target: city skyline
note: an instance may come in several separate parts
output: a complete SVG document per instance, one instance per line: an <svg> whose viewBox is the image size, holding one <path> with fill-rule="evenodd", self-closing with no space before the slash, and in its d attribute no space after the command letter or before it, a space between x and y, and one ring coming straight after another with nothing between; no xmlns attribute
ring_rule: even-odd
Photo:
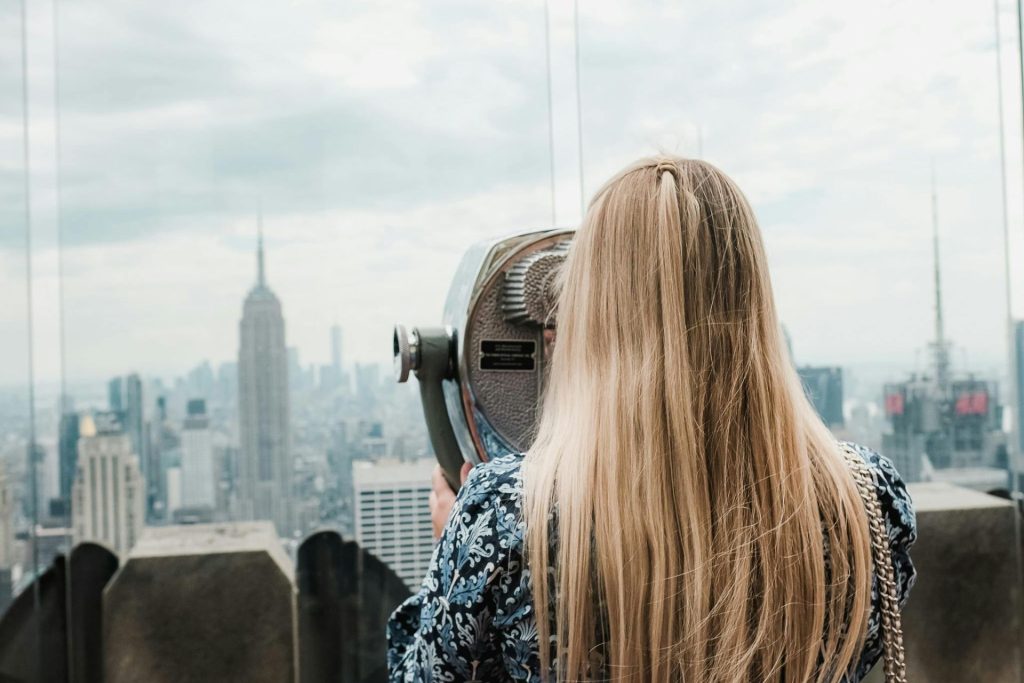
<svg viewBox="0 0 1024 683"><path fill-rule="evenodd" d="M339 315L324 323L315 346L320 347L321 354L307 354L298 343L287 343L286 348L289 353L297 352L301 370L342 372L336 381L352 381L351 377L344 374L347 369L362 366L390 366L392 352L390 341L391 327L377 350L379 357L370 359L352 359L348 354L349 325L339 323ZM848 360L834 357L812 357L799 353L804 346L797 338L793 361L798 366L816 366L831 365L848 369L866 369L879 385L885 381L879 377L894 379L897 374L908 372L921 372L928 364L927 358L931 351L931 322L930 318L920 341L908 347L909 357L891 355L885 358ZM111 371L97 370L92 374L63 379L63 386L91 387L94 398L101 397L94 387L114 374L114 381L128 382L140 375L148 381L175 381L207 363L214 370L237 363L237 347L233 354L223 355L207 354L185 360L180 354L165 368L132 366L127 372L123 363L115 365ZM978 335L971 335L966 343L948 336L946 342L951 353L950 363L960 369L967 368L1010 378L1003 349L993 348L990 356L973 357L971 345L978 346ZM59 392L60 378L36 378L37 401ZM932 314L926 307L935 294L926 290L932 286L930 272L922 283L922 300L918 313ZM264 250L262 228L250 236L249 263L251 259L252 241L256 241ZM440 308L435 315L418 315L422 322L440 318ZM0 390L19 390L19 385L6 385L0 382ZM343 336L346 340L344 357L341 353ZM357 331L353 336L366 338ZM262 215L255 220L262 225ZM959 283L954 282L950 285L955 289ZM107 393L114 390L110 385Z"/></svg>
<svg viewBox="0 0 1024 683"><path fill-rule="evenodd" d="M78 410L100 405L121 409L144 475L151 468L140 419L155 412L149 388L158 377L163 413L177 419L187 408L190 374L208 361L218 373L240 358L236 311L250 281L257 223L266 222L266 249L273 255L276 314L289 333L278 352L285 398L319 374L319 388L347 386L358 395L386 380L393 321L436 325L456 262L475 241L496 234L579 220L578 201L627 160L658 149L709 158L736 178L761 220L781 316L791 333L796 366L842 367L845 396L881 405L883 383L927 370L932 335L931 168L935 169L945 282L946 332L954 369L1008 381L1003 283L992 16L956 6L932 18L914 52L898 37L922 18L904 6L877 22L786 2L771 9L723 5L676 15L641 1L628 16L603 3L588 3L579 16L580 73L558 67L565 47L565 16L552 14L554 120L548 130L544 16L520 6L476 7L453 0L454 24L440 11L323 7L299 18L274 47L300 57L275 69L245 41L276 30L282 18L271 7L252 14L242 34L207 34L203 29L227 7L215 0L192 17L164 9L105 9L111 33L103 38L72 30L97 7L62 7L61 194L58 206L45 164L33 166L32 181L41 184L33 227L33 313L38 438L59 451L59 398L75 399ZM655 40L681 31L718 36L737 58L771 67L736 75L718 53L697 44L683 59L672 41ZM122 87L114 99L96 101L87 85L99 78L127 86L133 62L168 75L167 87L151 91ZM139 35L164 35L168 29L191 50L189 66L208 75L204 84L181 78L181 63L136 41ZM0 335L0 387L25 377L19 334ZM18 242L0 235L0 286L18 291ZM47 145L45 78L28 83L41 130L33 144ZM349 48L378 57L382 71L369 83L349 59ZM352 26L370 27L393 20L395 42L366 41ZM0 312L0 329L18 332L28 321L15 306ZM581 108L576 119L563 87L567 75L579 76ZM624 43L648 35L650 50L622 53ZM56 206L62 222L61 260L56 259ZM851 64L848 51L853 44L871 48ZM488 26L508 29L502 41L489 40ZM906 72L888 68L894 57L914 66ZM1019 202L1010 196L1010 220L1019 223ZM449 38L446 50L428 50L441 34ZM55 318L55 294L63 295L63 317ZM608 60L625 58L623 70L608 69ZM149 496L167 497L162 479ZM564 149L577 135L582 149ZM13 129L0 127L0 146ZM101 61L102 48L120 59ZM1010 164L1011 189L1020 169Z"/></svg>
<svg viewBox="0 0 1024 683"><path fill-rule="evenodd" d="M56 415L48 409L37 414L33 448L16 446L22 436L16 416L0 414L6 432L0 433L0 559L0 609L24 581L11 582L11 566L24 578L26 567L47 567L58 552L68 552L72 544L89 540L103 543L124 558L146 526L268 519L273 523L286 550L293 551L298 539L319 527L353 530L352 464L355 459L390 458L401 463L430 454L419 411L408 409L412 393L400 392L397 383L385 385L380 368L356 365L349 374L343 361L343 334L338 326L331 328L332 356L330 363L298 372L290 383L287 366L297 360L285 348L285 322L280 303L269 284L262 240L257 240L255 280L243 302L241 319L236 318L238 358L231 373L223 366L215 377L208 366L167 387L134 373L119 373L91 387L92 405L82 405L70 390ZM6 544L15 543L14 529L29 542L18 542L15 554L2 552ZM425 556L417 540L416 568L423 564ZM403 577L410 582L408 563L402 559ZM31 539L47 538L42 548L35 548Z"/></svg>

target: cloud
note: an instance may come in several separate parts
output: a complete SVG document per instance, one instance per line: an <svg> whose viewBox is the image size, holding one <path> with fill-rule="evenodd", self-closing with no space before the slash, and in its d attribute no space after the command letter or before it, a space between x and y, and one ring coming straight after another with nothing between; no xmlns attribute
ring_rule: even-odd
<svg viewBox="0 0 1024 683"><path fill-rule="evenodd" d="M638 3L625 15L612 3L588 4L582 23L585 154L593 187L643 149L657 148L664 137L680 139L683 153L696 154L695 130L701 128L705 155L737 179L760 218L771 261L779 305L802 362L837 364L902 360L907 367L933 333L930 168L933 159L937 172L947 328L949 335L982 363L999 366L1005 352L1005 316L1002 273L1003 254L992 8L953 4L936 13L915 2L868 2L851 14L822 3L757 3L751 8L732 3L707 4L670 19L656 3Z"/></svg>
<svg viewBox="0 0 1024 683"><path fill-rule="evenodd" d="M72 65L61 81L74 83L63 96L63 181L69 244L151 237L157 231L183 229L198 216L253 214L260 199L272 211L407 205L453 200L508 181L541 176L547 166L543 78L538 57L518 57L533 37L513 22L503 41L489 42L491 36L466 17L445 26L417 23L420 13L413 4L377 10L366 4L332 17L322 9L298 22L291 11L268 17L266 8L226 34L206 35L220 18L217 5L193 16L165 9L140 17L138 8L107 12L101 23L114 25L113 38L81 32L64 48ZM195 44L186 58L178 54Z"/></svg>
<svg viewBox="0 0 1024 683"><path fill-rule="evenodd" d="M389 363L391 325L402 320L414 324L438 324L449 280L466 245L537 221L532 208L544 202L531 188L505 186L488 193L437 206L392 210L351 210L279 214L266 221L268 281L283 303L288 343L301 346L304 362L326 360L328 352L328 327L336 318L345 328L347 352L359 359ZM237 352L237 328L244 296L255 281L254 239L251 221L236 221L224 229L185 234L165 233L152 239L78 247L65 272L68 375L76 381L99 378L130 368L170 375L206 358L217 362L233 359Z"/></svg>
<svg viewBox="0 0 1024 683"><path fill-rule="evenodd" d="M205 2L141 4L124 1L60 4L62 207L69 377L74 381L134 369L171 375L205 358L224 360L234 356L241 301L252 279L252 238L257 208L262 203L268 233L270 278L285 307L289 337L307 359L327 359L327 326L339 320L352 358L385 360L391 322L436 323L455 262L470 242L495 233L545 225L551 217L543 4L538 2L253 3ZM931 334L930 159L937 168L949 336L985 363L998 363L1003 352L1002 249L991 9L949 2L941 12L917 2L866 2L854 13L811 2L703 3L671 9L654 2L581 4L581 73L585 175L589 192L629 160L661 149L693 155L702 137L704 155L738 179L761 218L781 309L802 362L911 363ZM20 165L0 154L0 257L13 264L25 244L17 238ZM20 149L20 111L0 103L0 150ZM23 311L0 311L3 329L24 326ZM0 95L19 83L4 60ZM40 271L42 290L53 291L55 272ZM551 27L561 47L568 25L556 20ZM18 373L0 367L0 382ZM557 107L572 98L559 90ZM559 141L576 131L558 128ZM2 281L17 286L16 272Z"/></svg>

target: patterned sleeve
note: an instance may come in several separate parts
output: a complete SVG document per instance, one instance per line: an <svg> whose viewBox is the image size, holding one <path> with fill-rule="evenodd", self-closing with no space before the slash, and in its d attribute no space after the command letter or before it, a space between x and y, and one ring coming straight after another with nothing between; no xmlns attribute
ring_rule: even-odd
<svg viewBox="0 0 1024 683"><path fill-rule="evenodd" d="M521 629L523 620L532 617L521 558L523 526L521 519L518 462L510 455L474 468L458 495L419 592L400 606L392 616L387 628L389 677L391 681L495 681L508 679L506 659L515 648L515 638L507 635Z"/></svg>
<svg viewBox="0 0 1024 683"><path fill-rule="evenodd" d="M850 444L871 467L874 473L876 492L884 512L897 582L900 588L900 602L901 608L905 605L916 578L916 572L909 553L911 547L918 537L914 507L903 480L889 459L868 448L855 444ZM867 639L856 668L855 682L863 679L882 656L882 644L880 634L880 600L876 578L872 579L872 604Z"/></svg>

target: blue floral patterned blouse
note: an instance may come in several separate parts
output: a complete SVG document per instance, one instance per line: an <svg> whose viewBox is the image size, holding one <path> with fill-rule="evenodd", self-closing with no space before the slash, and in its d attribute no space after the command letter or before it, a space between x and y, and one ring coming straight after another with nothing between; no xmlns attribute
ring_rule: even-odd
<svg viewBox="0 0 1024 683"><path fill-rule="evenodd" d="M530 573L522 553L525 528L521 512L522 484L519 456L506 455L474 468L460 491L419 592L398 607L387 626L389 679L408 682L503 681L539 681L538 633L535 624ZM913 506L904 484L890 461L871 450L854 444L854 448L874 469L877 491L886 514L894 564L904 604L916 577L908 551L917 537ZM855 682L864 677L881 656L879 597L874 581L868 639L855 669Z"/></svg>

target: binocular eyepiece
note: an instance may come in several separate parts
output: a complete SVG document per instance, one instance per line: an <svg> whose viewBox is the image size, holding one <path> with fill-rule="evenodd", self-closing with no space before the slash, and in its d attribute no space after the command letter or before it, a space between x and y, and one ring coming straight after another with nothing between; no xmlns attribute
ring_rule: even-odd
<svg viewBox="0 0 1024 683"><path fill-rule="evenodd" d="M520 234L475 245L465 254L450 287L441 327L395 327L393 337L394 371L396 380L404 384L412 373L418 378L428 431L435 454L450 484L457 490L462 463L477 463L507 453L525 451L533 441L537 415L554 335L557 272L566 258L574 232L570 230L547 230Z"/></svg>
<svg viewBox="0 0 1024 683"><path fill-rule="evenodd" d="M395 377L398 383L404 383L408 381L411 372L419 373L423 360L421 348L427 349L428 365L439 363L439 359L432 358L431 353L443 352L445 360L445 368L442 379L450 379L453 366L451 348L454 343L453 332L448 328L415 328L408 330L404 325L398 324L394 327L393 343L394 365ZM427 338L425 342L420 340L424 334Z"/></svg>

